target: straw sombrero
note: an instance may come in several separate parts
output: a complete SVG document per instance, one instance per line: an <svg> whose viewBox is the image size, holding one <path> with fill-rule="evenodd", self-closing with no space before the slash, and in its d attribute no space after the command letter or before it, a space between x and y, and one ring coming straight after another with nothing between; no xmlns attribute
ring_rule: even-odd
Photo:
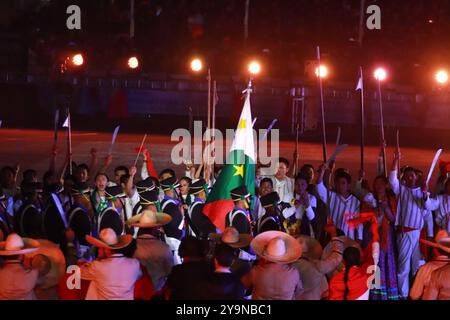
<svg viewBox="0 0 450 320"><path fill-rule="evenodd" d="M210 235L210 239L214 239L217 240L234 248L240 248L247 247L250 243L253 237L249 234L240 234L236 228L232 227L227 227L222 234L215 233L211 233Z"/></svg>
<svg viewBox="0 0 450 320"><path fill-rule="evenodd" d="M41 279L39 287L42 288L48 288L53 287L57 285L64 274L66 270L66 262L65 257L63 253L58 245L48 240L42 239L37 239L40 245L39 249L33 252L26 255L27 257L32 258L38 255L43 255L48 258L50 265L50 269Z"/></svg>
<svg viewBox="0 0 450 320"><path fill-rule="evenodd" d="M152 210L146 209L141 212L141 213L136 215L132 217L126 221L127 225L134 227L145 228L150 228L159 227L167 224L171 222L172 218L170 215L160 212L156 212Z"/></svg>
<svg viewBox="0 0 450 320"><path fill-rule="evenodd" d="M444 251L448 253L450 253L450 237L447 231L443 230L441 230L436 234L435 238L435 242L423 239L418 240L424 244Z"/></svg>
<svg viewBox="0 0 450 320"><path fill-rule="evenodd" d="M33 239L27 238L21 238L17 233L11 233L6 239L6 241L0 242L0 256L4 256L23 255L38 250L39 246L40 246L39 242Z"/></svg>
<svg viewBox="0 0 450 320"><path fill-rule="evenodd" d="M360 245L354 240L348 237L344 236L339 236L338 238L337 236L337 241L341 241L343 244L343 250L344 250L349 247L354 247L359 249L361 254L362 254L362 250ZM333 252L333 244L330 242L324 247L321 259L324 260L328 258ZM344 261L340 261L342 262L333 270L328 273L327 274L329 278L330 278L344 269L345 266Z"/></svg>
<svg viewBox="0 0 450 320"><path fill-rule="evenodd" d="M302 254L302 248L295 238L283 232L277 231L267 231L258 235L251 241L250 246L258 256L266 260L273 262L284 264L292 263L299 259Z"/></svg>
<svg viewBox="0 0 450 320"><path fill-rule="evenodd" d="M88 243L99 248L105 248L113 250L121 249L127 247L131 243L133 239L132 235L126 234L128 235L123 235L118 237L116 233L112 228L106 228L101 231L99 235L99 239L93 237L89 235L86 235L86 239Z"/></svg>
<svg viewBox="0 0 450 320"><path fill-rule="evenodd" d="M296 239L302 247L302 256L315 260L320 260L322 255L323 249L321 245L317 240L312 237L305 235L300 235L296 237Z"/></svg>

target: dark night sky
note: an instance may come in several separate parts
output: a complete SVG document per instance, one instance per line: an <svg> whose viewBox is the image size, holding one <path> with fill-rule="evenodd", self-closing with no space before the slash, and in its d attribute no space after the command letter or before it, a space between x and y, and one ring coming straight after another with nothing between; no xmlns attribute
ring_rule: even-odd
<svg viewBox="0 0 450 320"><path fill-rule="evenodd" d="M113 71L118 68L119 60L133 49L140 55L144 72L166 72L181 73L186 72L186 61L193 54L202 54L219 74L240 74L244 60L254 56L263 60L268 75L281 78L303 77L305 60L315 59L315 46L320 44L324 59L333 66L333 74L336 79L343 80L353 79L358 65L371 66L380 63L387 65L393 72L393 80L400 83L420 85L425 73L438 66L445 66L450 57L447 38L450 22L450 5L448 1L439 0L391 1L366 1L366 5L377 4L381 9L381 30L365 30L362 49L353 39L358 39L360 2L355 0L288 0L280 1L250 0L249 39L245 45L243 30L245 0L136 0L136 36L133 43L127 38L129 27L129 0L49 1L22 1L25 5L21 7L19 1L2 1L1 34L4 49L7 36L15 35L23 50L32 52L35 59L27 62L48 70L53 58L72 41L89 55L90 70ZM66 7L71 4L79 4L82 11L82 31L68 31L65 27ZM24 70L27 58L11 63L18 55L14 55L1 61L0 68L10 70L17 65L17 69Z"/></svg>

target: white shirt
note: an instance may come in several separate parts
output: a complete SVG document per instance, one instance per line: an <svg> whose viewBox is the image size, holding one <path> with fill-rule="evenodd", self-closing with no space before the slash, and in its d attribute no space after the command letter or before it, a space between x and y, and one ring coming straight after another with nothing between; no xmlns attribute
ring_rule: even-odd
<svg viewBox="0 0 450 320"><path fill-rule="evenodd" d="M89 289L86 300L133 300L135 283L142 275L139 262L137 259L124 257L122 254L114 254L110 257L105 259L97 259L92 262L83 264L81 267L81 278L85 280L90 280L93 287Z"/></svg>
<svg viewBox="0 0 450 320"><path fill-rule="evenodd" d="M350 230L349 226L346 221L345 213L349 213L351 214L360 212L360 202L354 195L350 195L346 198L344 198L340 195L333 191L328 191L323 182L320 182L316 187L317 192L321 200L325 203L327 203L329 193L330 199L330 212L329 214L335 226L343 232L348 237L355 239L357 235L358 240L362 240L363 234L363 226L361 223L357 228L357 230Z"/></svg>
<svg viewBox="0 0 450 320"><path fill-rule="evenodd" d="M31 300L35 299L33 291L39 276L37 269L26 269L19 260L5 262L4 266L0 268L0 300Z"/></svg>
<svg viewBox="0 0 450 320"><path fill-rule="evenodd" d="M389 179L392 189L398 198L396 219L395 225L412 228L420 231L423 228L425 220L427 220L428 231L432 231L431 230L430 221L428 215L430 215L432 210L436 210L438 206L438 202L434 199L428 197L426 201L423 201L424 195L420 187L413 188L409 188L404 185L401 185L397 177L397 171L393 170L390 174ZM432 233L428 232L428 236L432 236Z"/></svg>
<svg viewBox="0 0 450 320"><path fill-rule="evenodd" d="M277 192L279 196L281 201L286 202L291 202L289 201L293 198L294 190L294 179L291 178L286 176L283 180L279 180L274 176L270 176L271 179L273 183L273 190Z"/></svg>
<svg viewBox="0 0 450 320"><path fill-rule="evenodd" d="M315 218L315 214L313 208L317 208L317 200L315 196L308 193L309 203L309 207L305 207L304 205L299 203L295 206L296 210L295 211L295 215L296 219L302 219L305 213L309 221L311 221ZM295 199L296 200L300 200L300 196L296 194Z"/></svg>

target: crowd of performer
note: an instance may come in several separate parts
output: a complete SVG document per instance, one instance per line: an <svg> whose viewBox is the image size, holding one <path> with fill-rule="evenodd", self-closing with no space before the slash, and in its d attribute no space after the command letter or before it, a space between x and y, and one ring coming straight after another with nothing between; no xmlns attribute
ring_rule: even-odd
<svg viewBox="0 0 450 320"><path fill-rule="evenodd" d="M58 299L62 300L103 299L235 300L244 299L351 300L450 299L450 179L444 164L434 190L430 193L420 170L407 166L399 168L400 153L396 151L391 169L369 182L362 171L356 173L344 168L337 168L332 161L315 168L305 163L294 177L291 163L286 158L278 158L275 175L263 175L264 168L258 166L255 195L244 184L230 191L230 197L236 206L224 218L225 230L219 230L202 210L209 192L214 185L214 177L205 180L201 171L191 165L187 166L183 177L177 176L172 168L163 169L158 176L150 176L146 151L141 167L116 166L112 180L106 173L114 160L109 155L99 168L96 151L92 149L90 165L66 162L58 172L55 165L56 149L51 156L49 169L41 179L34 169L5 166L0 170L0 299ZM220 166L214 172L220 175Z"/></svg>

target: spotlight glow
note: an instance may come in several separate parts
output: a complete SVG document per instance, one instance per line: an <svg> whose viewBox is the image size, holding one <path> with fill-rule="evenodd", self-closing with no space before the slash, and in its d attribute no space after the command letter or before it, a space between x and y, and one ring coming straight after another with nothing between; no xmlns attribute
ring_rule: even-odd
<svg viewBox="0 0 450 320"><path fill-rule="evenodd" d="M385 70L382 68L377 68L374 73L374 75L375 79L379 81L383 81L387 78L387 74Z"/></svg>
<svg viewBox="0 0 450 320"><path fill-rule="evenodd" d="M203 67L203 64L201 60L197 58L196 58L192 60L190 66L192 71L197 72L201 71Z"/></svg>
<svg viewBox="0 0 450 320"><path fill-rule="evenodd" d="M320 65L320 67L316 67L315 69L315 73L316 77L319 77L324 78L328 76L328 68L324 65Z"/></svg>
<svg viewBox="0 0 450 320"><path fill-rule="evenodd" d="M79 66L83 65L84 61L84 59L81 53L78 53L73 56L71 60L73 65L75 66Z"/></svg>
<svg viewBox="0 0 450 320"><path fill-rule="evenodd" d="M256 75L260 73L261 69L261 65L256 61L252 61L248 66L248 70L252 75Z"/></svg>
<svg viewBox="0 0 450 320"><path fill-rule="evenodd" d="M134 69L135 69L139 66L139 62L137 58L138 57L133 56L128 59L128 64L129 68Z"/></svg>
<svg viewBox="0 0 450 320"><path fill-rule="evenodd" d="M435 75L435 80L440 84L444 84L448 82L448 77L449 79L448 73L444 70L439 70Z"/></svg>

